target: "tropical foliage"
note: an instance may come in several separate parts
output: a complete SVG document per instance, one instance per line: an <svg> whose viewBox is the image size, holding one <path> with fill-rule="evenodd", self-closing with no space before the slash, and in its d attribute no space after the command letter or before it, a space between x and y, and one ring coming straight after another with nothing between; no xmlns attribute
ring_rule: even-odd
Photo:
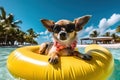
<svg viewBox="0 0 120 80"><path fill-rule="evenodd" d="M120 34L120 24L118 27L117 25L116 32ZM116 38L117 36L116 41L116 42L120 42L120 36L117 35Z"/></svg>
<svg viewBox="0 0 120 80"><path fill-rule="evenodd" d="M90 35L90 37L95 37L99 36L99 32L96 30L94 30Z"/></svg>
<svg viewBox="0 0 120 80"><path fill-rule="evenodd" d="M96 30L92 31L92 33L88 36L93 37L99 37L97 36L106 37L112 37L115 43L116 42L120 42L120 36L117 35L117 33L120 33L120 27L119 25L116 29L116 33L113 33L107 32L103 35L99 35L100 33Z"/></svg>
<svg viewBox="0 0 120 80"><path fill-rule="evenodd" d="M101 36L107 37L111 37L111 36L110 32L107 32L103 35Z"/></svg>
<svg viewBox="0 0 120 80"><path fill-rule="evenodd" d="M120 32L120 25L116 28L116 32Z"/></svg>
<svg viewBox="0 0 120 80"><path fill-rule="evenodd" d="M0 45L15 45L15 42L19 44L28 43L33 44L37 44L37 43L34 39L38 37L39 35L35 33L33 29L32 28L27 30L27 32L25 32L21 30L20 29L19 23L20 24L23 22L20 20L15 20L13 14L11 14L11 13L7 15L5 9L2 7L0 7L1 14L0 15Z"/></svg>

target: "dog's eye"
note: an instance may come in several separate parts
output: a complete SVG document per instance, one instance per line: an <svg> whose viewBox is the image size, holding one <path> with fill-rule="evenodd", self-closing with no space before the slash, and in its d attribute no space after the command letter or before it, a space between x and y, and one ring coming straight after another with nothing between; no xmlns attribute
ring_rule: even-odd
<svg viewBox="0 0 120 80"><path fill-rule="evenodd" d="M69 34L70 33L74 31L75 29L75 25L73 24L68 24L66 30Z"/></svg>
<svg viewBox="0 0 120 80"><path fill-rule="evenodd" d="M55 26L53 30L55 34L56 33L59 33L61 29L61 27L59 26Z"/></svg>

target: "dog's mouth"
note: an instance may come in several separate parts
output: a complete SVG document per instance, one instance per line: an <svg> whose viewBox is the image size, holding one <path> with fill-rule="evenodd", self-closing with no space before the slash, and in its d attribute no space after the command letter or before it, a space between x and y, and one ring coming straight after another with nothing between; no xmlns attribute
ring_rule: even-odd
<svg viewBox="0 0 120 80"><path fill-rule="evenodd" d="M64 37L60 37L60 40L66 40L68 38Z"/></svg>

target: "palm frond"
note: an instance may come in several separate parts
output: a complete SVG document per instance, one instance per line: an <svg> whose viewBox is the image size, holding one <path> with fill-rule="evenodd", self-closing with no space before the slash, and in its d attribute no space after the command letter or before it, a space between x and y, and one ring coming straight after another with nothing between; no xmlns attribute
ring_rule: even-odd
<svg viewBox="0 0 120 80"><path fill-rule="evenodd" d="M12 23L14 21L14 17L13 14L9 14L6 18L6 19L8 23Z"/></svg>
<svg viewBox="0 0 120 80"><path fill-rule="evenodd" d="M11 23L13 24L22 24L22 21L21 20L17 20L13 22Z"/></svg>
<svg viewBox="0 0 120 80"><path fill-rule="evenodd" d="M4 19L6 18L6 12L3 7L0 7L1 13L1 18Z"/></svg>

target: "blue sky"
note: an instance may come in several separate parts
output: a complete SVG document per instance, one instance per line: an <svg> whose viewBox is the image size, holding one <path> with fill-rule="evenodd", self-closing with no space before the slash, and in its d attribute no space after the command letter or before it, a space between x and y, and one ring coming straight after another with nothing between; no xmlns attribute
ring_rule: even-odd
<svg viewBox="0 0 120 80"><path fill-rule="evenodd" d="M84 29L80 32L78 37L80 38L83 37L88 37L88 36L91 32L92 31L96 29L97 30L103 34L104 33L109 31L110 32L114 33L115 31L116 26L120 25L120 0L0 0L0 6L3 6L7 12L8 13L13 13L15 17L16 21L18 19L23 21L24 22L20 25L22 30L26 31L27 29L32 28L36 31L34 32L40 33L41 35L40 37L36 39L39 43L50 40L51 36L42 25L39 20L44 18L56 21L60 19L67 19L72 21L73 20L78 17L80 17L88 14L92 16L90 20L87 25L85 25Z"/></svg>

